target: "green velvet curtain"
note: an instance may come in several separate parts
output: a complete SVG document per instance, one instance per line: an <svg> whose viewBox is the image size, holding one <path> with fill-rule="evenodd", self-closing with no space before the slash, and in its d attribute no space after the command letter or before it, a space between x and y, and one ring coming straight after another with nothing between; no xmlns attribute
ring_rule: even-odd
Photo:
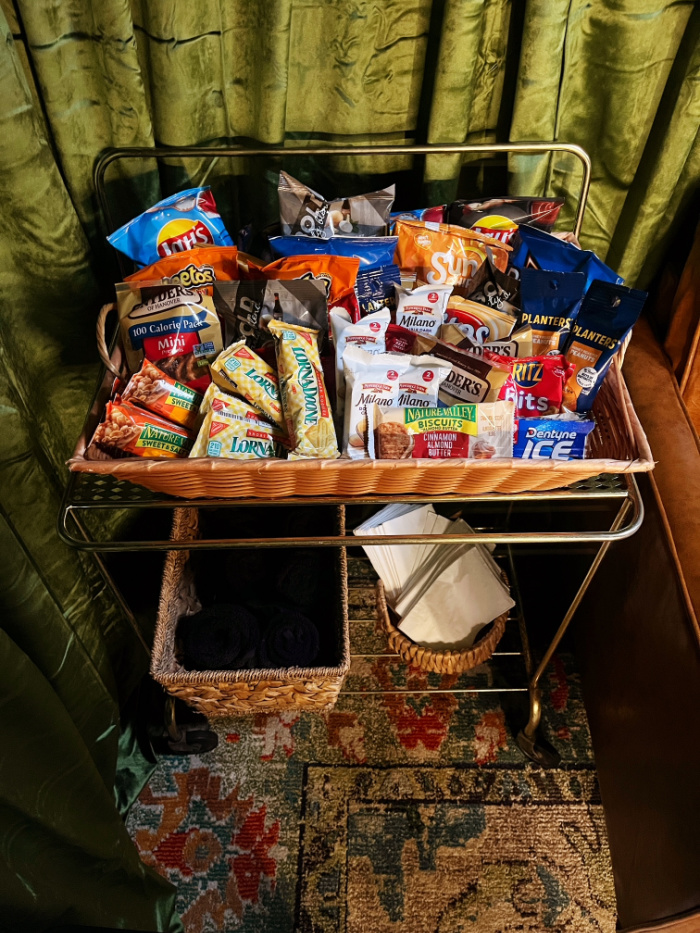
<svg viewBox="0 0 700 933"><path fill-rule="evenodd" d="M0 655L2 659L0 738L0 908L11 930L35 930L70 922L149 930L178 930L170 886L144 869L123 828L117 805L127 806L123 767L130 766L132 792L147 770L134 753L127 762L128 733L120 739L120 709L146 667L145 656L89 559L63 548L53 530L68 457L98 373L93 340L94 314L113 277L92 187L92 165L104 147L254 141L272 144L558 140L580 143L594 160L593 185L582 239L633 283L647 285L700 177L699 13L694 3L675 0L384 0L186 0L0 0L0 524ZM566 159L521 157L510 162L512 192L560 194L576 185L577 174ZM460 160L433 157L425 163L415 206L451 197L457 189ZM130 198L146 200L159 194L156 174L134 180L135 168L121 170ZM405 160L371 165L374 172L407 168ZM367 161L345 160L343 171L367 171Z"/></svg>

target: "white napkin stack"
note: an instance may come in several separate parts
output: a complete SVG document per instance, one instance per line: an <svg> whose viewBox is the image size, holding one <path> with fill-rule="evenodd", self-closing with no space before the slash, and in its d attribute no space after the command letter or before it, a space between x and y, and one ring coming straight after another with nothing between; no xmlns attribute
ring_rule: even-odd
<svg viewBox="0 0 700 933"><path fill-rule="evenodd" d="M490 553L493 548L466 543L459 544L384 545L364 547L369 559L384 583L387 601L400 617L399 629L417 644L439 650L469 648L484 626L515 605ZM461 519L452 521L437 514L431 505L396 504L385 507L353 531L355 535L474 534L473 529Z"/></svg>

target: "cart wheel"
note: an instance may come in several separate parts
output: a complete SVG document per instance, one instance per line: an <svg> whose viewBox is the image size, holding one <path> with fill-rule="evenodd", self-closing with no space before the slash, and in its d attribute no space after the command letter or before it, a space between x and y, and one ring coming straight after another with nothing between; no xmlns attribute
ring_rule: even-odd
<svg viewBox="0 0 700 933"><path fill-rule="evenodd" d="M551 745L536 734L533 738L527 735L521 729L516 738L516 742L523 753L534 762L545 768L554 768L558 766L561 760L561 756Z"/></svg>

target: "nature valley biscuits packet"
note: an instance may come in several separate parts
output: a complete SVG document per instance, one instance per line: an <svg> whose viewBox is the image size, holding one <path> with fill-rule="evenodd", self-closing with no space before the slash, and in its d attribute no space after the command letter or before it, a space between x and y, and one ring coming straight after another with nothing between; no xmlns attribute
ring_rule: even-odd
<svg viewBox="0 0 700 933"><path fill-rule="evenodd" d="M303 459L307 458L334 459L340 456L328 397L323 377L318 347L318 332L302 327L274 320L268 326L275 339L281 398L291 445L290 459Z"/></svg>
<svg viewBox="0 0 700 933"><path fill-rule="evenodd" d="M445 319L445 309L452 290L452 286L436 286L429 285L416 287L412 291L395 285L396 305L396 324L414 332L436 337Z"/></svg>
<svg viewBox="0 0 700 933"><path fill-rule="evenodd" d="M495 308L489 307L453 294L449 299L445 315L445 324L453 324L467 337L476 343L484 343L508 338L514 329L517 319L515 314Z"/></svg>
<svg viewBox="0 0 700 933"><path fill-rule="evenodd" d="M413 458L438 459L461 458L477 459L510 458L513 454L514 406L511 401L473 404L430 409L399 407L387 409L374 405L368 411L369 456L376 459L406 459Z"/></svg>
<svg viewBox="0 0 700 933"><path fill-rule="evenodd" d="M283 414L277 372L246 345L245 340L239 340L221 353L211 365L212 379L225 391L234 392L242 397L286 433L285 419Z"/></svg>
<svg viewBox="0 0 700 933"><path fill-rule="evenodd" d="M144 360L140 371L131 377L122 395L122 401L132 401L168 420L192 429L198 418L202 398L201 394L169 377L148 360Z"/></svg>
<svg viewBox="0 0 700 933"><path fill-rule="evenodd" d="M175 282L189 288L198 288L211 285L216 281L227 281L239 279L238 249L233 246L211 246L172 253L126 277L126 282L141 282L160 281L167 284Z"/></svg>
<svg viewBox="0 0 700 933"><path fill-rule="evenodd" d="M97 427L85 456L90 460L107 458L124 458L130 456L168 458L186 457L192 445L193 439L192 434L184 428L128 402L118 400L107 403L104 421Z"/></svg>
<svg viewBox="0 0 700 933"><path fill-rule="evenodd" d="M483 264L489 254L500 271L506 270L510 247L495 240L462 228L439 223L398 220L395 228L398 238L396 253L396 262L402 270L415 273L419 284L464 286Z"/></svg>
<svg viewBox="0 0 700 933"><path fill-rule="evenodd" d="M119 283L116 287L120 331L128 368L132 372L138 371L144 358L149 360L168 376L196 391L204 392L211 381L208 363L217 356L223 346L221 328L212 297L195 289L190 289L178 284Z"/></svg>
<svg viewBox="0 0 700 933"><path fill-rule="evenodd" d="M231 408L223 408L218 410L210 409L205 418L192 451L189 457L215 457L240 460L272 458L282 456L282 450L271 431L241 416Z"/></svg>

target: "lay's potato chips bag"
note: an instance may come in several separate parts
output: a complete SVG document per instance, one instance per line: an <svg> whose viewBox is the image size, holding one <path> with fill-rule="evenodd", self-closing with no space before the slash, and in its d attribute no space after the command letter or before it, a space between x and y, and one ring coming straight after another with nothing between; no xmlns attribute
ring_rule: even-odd
<svg viewBox="0 0 700 933"><path fill-rule="evenodd" d="M502 271L506 269L510 247L496 240L459 227L429 222L398 220L396 224L398 239L396 251L396 262L403 272L408 271L416 274L417 284L464 286L483 264L488 255L492 256L496 268Z"/></svg>

